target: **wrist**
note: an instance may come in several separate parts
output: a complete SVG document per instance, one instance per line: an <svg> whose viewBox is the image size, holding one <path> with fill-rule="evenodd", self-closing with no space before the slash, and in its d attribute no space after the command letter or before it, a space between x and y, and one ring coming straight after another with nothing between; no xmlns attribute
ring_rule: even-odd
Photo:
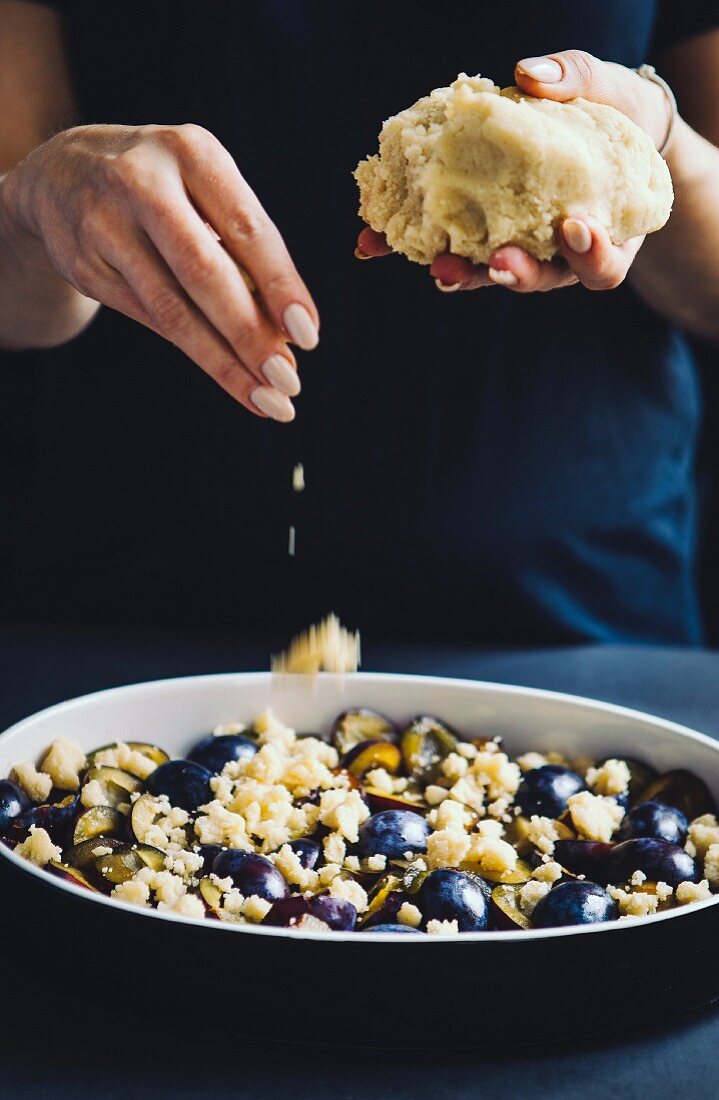
<svg viewBox="0 0 719 1100"><path fill-rule="evenodd" d="M663 150L671 130L674 110L669 96L661 84L638 73L632 73L633 93L636 105L634 119L650 136L658 150Z"/></svg>
<svg viewBox="0 0 719 1100"><path fill-rule="evenodd" d="M21 191L15 168L0 177L0 247L6 256L10 256L14 264L27 268L52 268L42 241L31 229L27 222L27 213L24 209L25 204L21 197Z"/></svg>

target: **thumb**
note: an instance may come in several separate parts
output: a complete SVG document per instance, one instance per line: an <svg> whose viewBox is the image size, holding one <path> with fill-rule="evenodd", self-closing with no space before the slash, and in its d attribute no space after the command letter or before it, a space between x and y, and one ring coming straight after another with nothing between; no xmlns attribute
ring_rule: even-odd
<svg viewBox="0 0 719 1100"><path fill-rule="evenodd" d="M515 79L520 90L532 96L563 102L578 97L617 108L645 130L659 147L665 135L672 115L665 93L655 84L640 77L633 71L613 62L605 62L581 50L569 50L557 53L522 59L515 67Z"/></svg>
<svg viewBox="0 0 719 1100"><path fill-rule="evenodd" d="M570 50L539 57L526 58L518 62L515 68L515 78L518 86L530 95L560 101L566 101L580 96L593 101L616 104L617 94L616 80L611 66L581 50Z"/></svg>

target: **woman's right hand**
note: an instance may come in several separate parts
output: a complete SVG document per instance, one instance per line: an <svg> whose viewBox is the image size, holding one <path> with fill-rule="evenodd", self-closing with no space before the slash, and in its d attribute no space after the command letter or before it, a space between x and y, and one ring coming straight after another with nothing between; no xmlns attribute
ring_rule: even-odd
<svg viewBox="0 0 719 1100"><path fill-rule="evenodd" d="M37 148L5 177L2 189L3 213L18 234L28 234L40 242L54 269L79 292L133 318L177 345L224 389L253 413L286 422L295 417L291 398L300 391L295 361L286 340L308 351L318 343L318 312L278 232L223 145L203 128L191 124L178 126L85 126L64 131Z"/></svg>

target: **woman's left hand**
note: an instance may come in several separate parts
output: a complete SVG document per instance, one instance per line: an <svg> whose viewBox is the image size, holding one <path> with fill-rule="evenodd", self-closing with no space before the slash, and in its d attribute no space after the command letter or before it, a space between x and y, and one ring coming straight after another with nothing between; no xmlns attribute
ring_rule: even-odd
<svg viewBox="0 0 719 1100"><path fill-rule="evenodd" d="M607 230L598 220L589 214L565 219L557 230L557 243L561 255L548 262L539 261L517 246L507 245L495 250L487 265L475 265L465 258L446 253L437 257L429 269L439 288L446 292L475 289L483 286L500 285L518 292L545 291L580 283L591 290L609 290L622 283L644 239L638 236L618 246L613 244ZM564 101L580 97L617 108L645 130L659 147L665 139L670 119L668 103L662 89L624 66L602 61L582 51L569 51L521 60L515 67L516 84L524 91L536 97ZM382 235L366 227L358 237L358 252L364 256L381 256L392 252Z"/></svg>

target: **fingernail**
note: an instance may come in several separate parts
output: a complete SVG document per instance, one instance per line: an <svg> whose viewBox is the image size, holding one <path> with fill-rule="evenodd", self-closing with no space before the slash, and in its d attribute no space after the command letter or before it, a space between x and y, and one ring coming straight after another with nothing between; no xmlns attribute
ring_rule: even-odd
<svg viewBox="0 0 719 1100"><path fill-rule="evenodd" d="M283 316L283 322L291 340L304 350L312 350L317 346L319 339L317 327L313 321L305 307L298 303L293 303L285 309Z"/></svg>
<svg viewBox="0 0 719 1100"><path fill-rule="evenodd" d="M299 394L301 386L298 374L286 358L278 354L274 354L267 359L260 369L268 382L283 394L293 397Z"/></svg>
<svg viewBox="0 0 719 1100"><path fill-rule="evenodd" d="M269 417L277 421L284 422L293 421L295 414L294 408L289 398L275 389L268 387L257 387L250 395L250 399L255 406Z"/></svg>
<svg viewBox="0 0 719 1100"><path fill-rule="evenodd" d="M592 235L590 230L586 223L576 218L569 218L564 221L562 228L562 232L565 240L572 251L581 254L587 253L592 248Z"/></svg>
<svg viewBox="0 0 719 1100"><path fill-rule="evenodd" d="M547 56L526 58L517 63L517 68L523 73L540 82L547 83L557 83L563 79L563 70L559 63Z"/></svg>
<svg viewBox="0 0 719 1100"><path fill-rule="evenodd" d="M439 279L435 279L435 287L443 293L453 293L457 291L461 288L462 284L460 283L448 284L444 283Z"/></svg>
<svg viewBox="0 0 719 1100"><path fill-rule="evenodd" d="M374 257L366 253L358 246L354 250L354 256L359 260L368 260Z"/></svg>
<svg viewBox="0 0 719 1100"><path fill-rule="evenodd" d="M496 284L508 287L513 287L517 285L519 280L515 274L509 270L505 270L488 267L488 276Z"/></svg>

